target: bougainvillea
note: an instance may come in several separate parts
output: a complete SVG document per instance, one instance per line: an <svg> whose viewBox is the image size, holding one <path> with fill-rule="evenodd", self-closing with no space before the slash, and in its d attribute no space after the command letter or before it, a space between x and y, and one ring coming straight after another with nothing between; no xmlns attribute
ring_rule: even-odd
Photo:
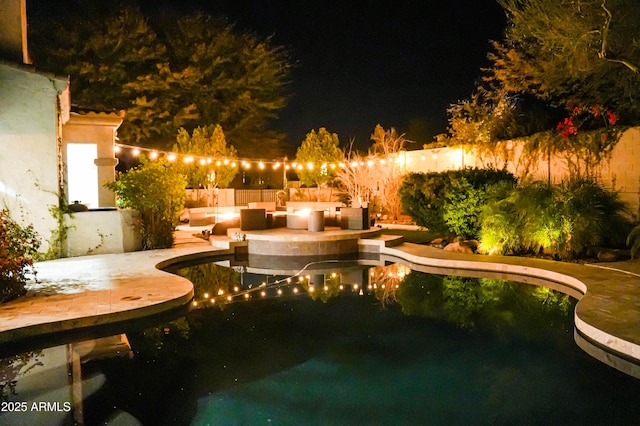
<svg viewBox="0 0 640 426"><path fill-rule="evenodd" d="M10 218L8 210L0 210L0 302L6 301L24 294L25 290L25 284L29 273L36 274L33 265L34 258L40 245L40 242L32 226L23 227Z"/></svg>
<svg viewBox="0 0 640 426"><path fill-rule="evenodd" d="M573 135L577 135L580 129L590 130L600 128L609 128L615 125L618 121L618 117L615 113L600 106L585 106L581 107L574 107L571 114L562 121L557 124L557 130L560 131L563 138L567 138ZM602 137L606 140L608 134L605 132Z"/></svg>

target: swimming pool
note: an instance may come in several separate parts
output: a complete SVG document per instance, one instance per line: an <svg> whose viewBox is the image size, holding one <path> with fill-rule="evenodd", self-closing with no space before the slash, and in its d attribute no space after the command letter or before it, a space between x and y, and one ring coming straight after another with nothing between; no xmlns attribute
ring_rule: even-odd
<svg viewBox="0 0 640 426"><path fill-rule="evenodd" d="M564 294L542 287L503 281L453 276L441 276L409 270L405 265L370 264L365 261L322 262L273 271L225 260L217 264L195 265L180 272L195 282L197 306L186 315L160 325L126 333L131 353L116 339L102 357L86 349L79 359L83 398L82 415L86 424L101 424L116 416L134 418L146 424L636 424L640 417L637 400L640 382L604 365L585 354L574 344L572 314L576 302ZM15 373L16 362L3 364L5 373L17 375L13 395L10 386L3 389L6 401L18 402L28 398L65 403L75 390L69 383L66 359L69 344L56 351L47 349L23 356L23 369L32 366L31 375ZM47 412L49 424L72 422L74 412ZM20 420L19 413L1 413L6 424ZM44 376L51 385L42 385Z"/></svg>

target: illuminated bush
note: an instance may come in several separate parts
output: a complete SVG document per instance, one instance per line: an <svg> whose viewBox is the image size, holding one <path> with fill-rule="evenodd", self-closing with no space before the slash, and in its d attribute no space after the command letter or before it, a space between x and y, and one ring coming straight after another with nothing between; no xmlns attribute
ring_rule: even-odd
<svg viewBox="0 0 640 426"><path fill-rule="evenodd" d="M120 174L115 182L105 185L116 193L119 207L136 209L140 214L139 228L142 236L143 249L170 248L173 244L173 232L178 222L179 213L184 206L186 194L186 179L169 163L164 160L148 161L143 159L141 166Z"/></svg>
<svg viewBox="0 0 640 426"><path fill-rule="evenodd" d="M476 237L480 229L479 216L488 199L488 192L492 186L502 183L512 187L515 183L515 177L510 173L504 170L482 169L469 169L439 173L429 173L425 174L415 173L407 175L404 182L399 191L405 212L411 216L415 223L432 231L468 237Z"/></svg>
<svg viewBox="0 0 640 426"><path fill-rule="evenodd" d="M481 215L480 245L481 251L498 254L519 253L532 253L537 254L543 251L557 254L563 257L579 257L585 255L594 246L621 247L631 226L625 216L625 207L616 194L606 190L596 183L588 180L575 180L552 186L539 182L533 182L516 187L511 191L494 196L484 209Z"/></svg>

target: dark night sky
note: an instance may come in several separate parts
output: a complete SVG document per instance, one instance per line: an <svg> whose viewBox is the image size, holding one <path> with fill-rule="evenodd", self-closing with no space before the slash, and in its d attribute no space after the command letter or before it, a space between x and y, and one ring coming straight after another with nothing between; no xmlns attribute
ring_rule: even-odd
<svg viewBox="0 0 640 426"><path fill-rule="evenodd" d="M297 65L293 73L292 89L295 95L275 126L287 134L289 145L298 146L310 130L324 127L338 134L343 145L354 139L359 146L366 146L376 124L407 132L412 121L420 120L429 122L429 140L418 140L410 149L421 148L423 143L430 142L430 136L446 129L446 110L450 104L470 95L480 74L480 68L487 65L486 58L490 40L500 40L504 29L504 14L495 0L389 1L350 2L346 1L251 1L223 0L212 2L182 0L179 4L205 8L207 12L225 14L239 29L252 31L262 36L273 36L273 43L287 47ZM177 2L164 0L169 5Z"/></svg>
<svg viewBox="0 0 640 426"><path fill-rule="evenodd" d="M310 130L323 127L338 134L343 146L353 139L359 147L368 147L375 124L380 124L385 128L395 127L400 133L409 133L411 122L427 123L426 132L408 149L419 149L435 135L446 130L447 117L446 112L449 105L470 95L480 74L480 68L487 65L486 55L490 48L489 41L501 39L505 24L503 11L495 0L415 0L354 2L342 0L307 1L261 0L137 0L143 10L155 11L165 7L186 12L199 10L215 15L224 15L240 30L253 32L262 37L272 37L272 42L289 50L294 67L291 88L293 96L273 127L287 134L287 146L294 151ZM88 0L67 0L71 5ZM29 0L30 5L44 0ZM72 13L73 5L65 10Z"/></svg>

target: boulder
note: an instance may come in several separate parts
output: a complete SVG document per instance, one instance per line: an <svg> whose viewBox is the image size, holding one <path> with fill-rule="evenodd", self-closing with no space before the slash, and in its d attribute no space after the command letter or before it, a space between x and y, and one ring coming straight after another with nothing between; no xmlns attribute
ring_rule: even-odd
<svg viewBox="0 0 640 426"><path fill-rule="evenodd" d="M597 254L596 256L599 261L604 262L610 262L626 260L630 257L627 251L616 249L601 248L597 250Z"/></svg>
<svg viewBox="0 0 640 426"><path fill-rule="evenodd" d="M429 245L434 247L443 248L448 244L448 241L446 239L442 238L437 238L431 241L430 241Z"/></svg>
<svg viewBox="0 0 640 426"><path fill-rule="evenodd" d="M446 245L444 248L445 251L467 254L474 254L474 252L472 248L463 241L461 242L454 242Z"/></svg>

